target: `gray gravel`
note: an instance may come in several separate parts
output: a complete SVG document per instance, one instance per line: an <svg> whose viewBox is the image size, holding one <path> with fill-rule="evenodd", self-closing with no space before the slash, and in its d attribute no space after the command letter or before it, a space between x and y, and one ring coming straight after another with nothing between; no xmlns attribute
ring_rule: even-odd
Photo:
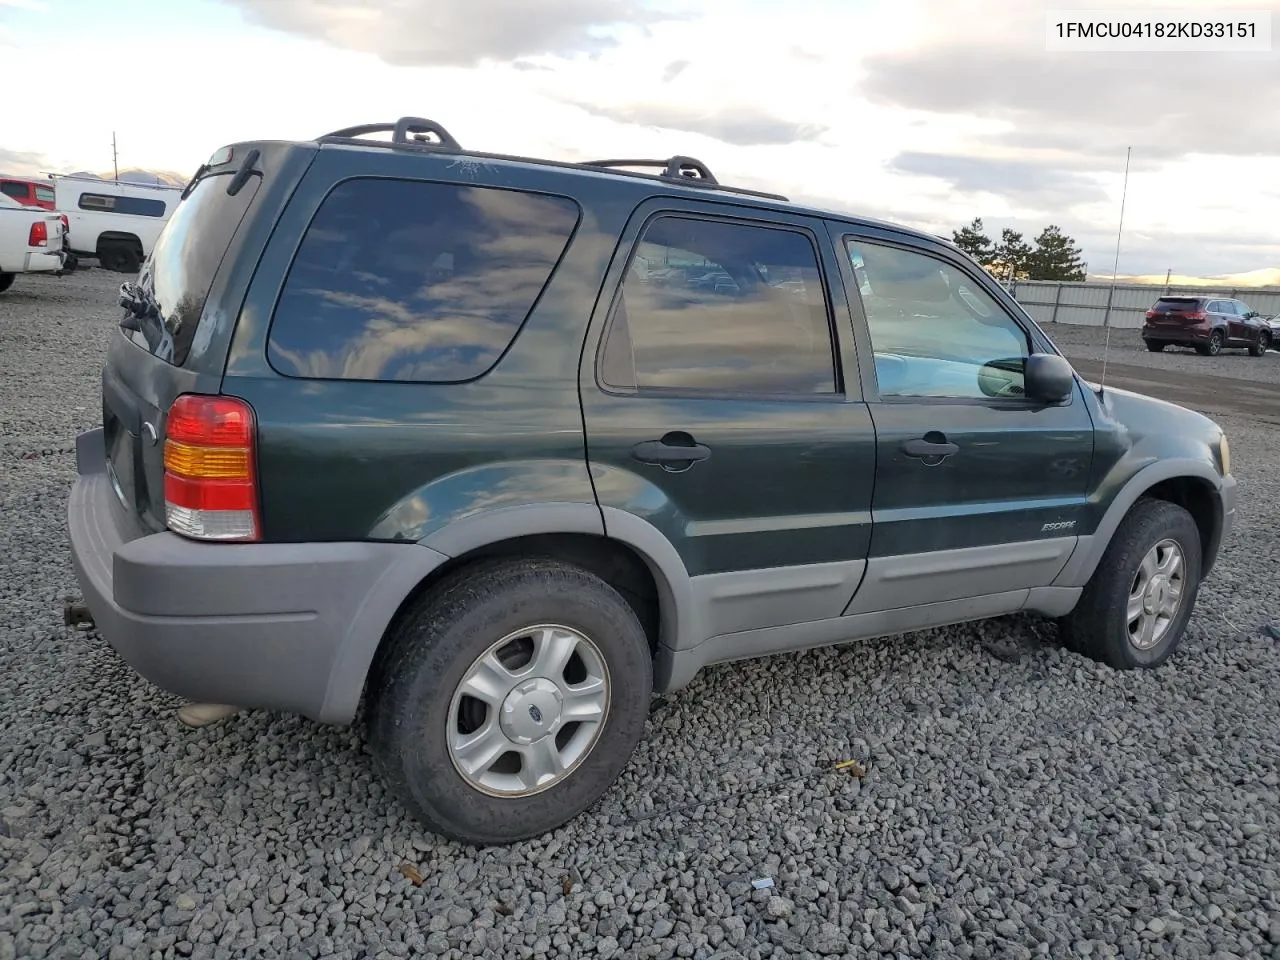
<svg viewBox="0 0 1280 960"><path fill-rule="evenodd" d="M75 589L62 526L74 432L98 423L98 368L111 327L114 275L94 271L58 281L21 279L0 306L0 957L544 957L1280 957L1280 644L1256 628L1279 614L1280 430L1226 419L1244 492L1238 531L1205 589L1184 650L1162 670L1119 674L1054 648L1043 625L1019 617L715 669L656 707L646 739L623 778L597 809L549 838L476 853L417 830L374 780L359 733L254 713L205 731L183 731L172 716L173 702L128 671L94 634L61 627L59 599ZM830 771L833 761L853 757L865 764L865 777ZM768 876L774 887L755 891L750 881Z"/></svg>
<svg viewBox="0 0 1280 960"><path fill-rule="evenodd" d="M1200 356L1190 348L1170 347L1159 353L1150 353L1142 340L1139 329L1112 328L1108 352L1109 362L1199 374L1209 377L1237 379L1280 384L1280 352L1271 351L1260 358L1251 357L1245 349L1229 349L1214 357ZM1064 353L1072 359L1103 360L1106 331L1100 327L1056 323L1045 325L1044 329Z"/></svg>

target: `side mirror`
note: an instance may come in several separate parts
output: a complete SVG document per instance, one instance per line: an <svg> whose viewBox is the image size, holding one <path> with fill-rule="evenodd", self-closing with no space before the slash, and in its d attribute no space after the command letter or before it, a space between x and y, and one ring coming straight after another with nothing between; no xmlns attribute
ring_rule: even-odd
<svg viewBox="0 0 1280 960"><path fill-rule="evenodd" d="M1046 403L1059 403L1068 399L1075 385L1074 369L1066 359L1056 354L1032 354L1025 361L1024 387L1025 395L1028 399Z"/></svg>

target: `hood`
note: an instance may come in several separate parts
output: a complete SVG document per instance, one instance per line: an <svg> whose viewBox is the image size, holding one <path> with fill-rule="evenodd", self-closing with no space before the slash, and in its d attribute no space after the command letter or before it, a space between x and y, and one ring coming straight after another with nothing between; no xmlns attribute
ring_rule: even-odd
<svg viewBox="0 0 1280 960"><path fill-rule="evenodd" d="M1125 428L1135 442L1150 434L1180 435L1188 439L1198 439L1213 448L1224 431L1215 421L1206 415L1174 403L1112 386L1106 386L1098 397L1100 406L1107 415ZM1098 385L1086 381L1086 385L1098 396Z"/></svg>

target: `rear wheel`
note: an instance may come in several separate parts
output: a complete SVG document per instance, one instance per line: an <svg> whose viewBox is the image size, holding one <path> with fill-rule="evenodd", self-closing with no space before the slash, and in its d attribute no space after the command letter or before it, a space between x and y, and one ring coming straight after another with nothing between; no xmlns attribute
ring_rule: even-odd
<svg viewBox="0 0 1280 960"><path fill-rule="evenodd" d="M1270 344L1270 337L1267 332L1260 333L1256 342L1249 347L1249 354L1254 357L1261 357L1268 351Z"/></svg>
<svg viewBox="0 0 1280 960"><path fill-rule="evenodd" d="M370 676L369 739L377 770L390 788L425 826L440 834L477 845L509 843L558 828L597 802L621 772L644 732L652 686L652 659L647 637L633 609L610 585L580 568L552 560L503 560L459 571L426 594L393 628Z"/></svg>
<svg viewBox="0 0 1280 960"><path fill-rule="evenodd" d="M98 252L99 263L103 268L114 272L127 273L137 273L141 265L141 252L136 243L125 240L108 240L100 244Z"/></svg>
<svg viewBox="0 0 1280 960"><path fill-rule="evenodd" d="M1166 344L1163 342L1146 341L1147 349L1151 352L1162 352L1165 348Z"/></svg>
<svg viewBox="0 0 1280 960"><path fill-rule="evenodd" d="M1198 529L1191 515L1182 507L1166 501L1145 498L1139 501L1120 524L1073 612L1060 621L1061 640L1066 647L1119 670L1155 666L1164 662L1180 643L1197 597L1201 570L1201 543Z"/></svg>
<svg viewBox="0 0 1280 960"><path fill-rule="evenodd" d="M1224 337L1222 331L1214 330L1207 344L1197 346L1197 351L1203 355L1214 356L1218 355L1221 351L1224 345Z"/></svg>
<svg viewBox="0 0 1280 960"><path fill-rule="evenodd" d="M0 273L0 293L7 291L14 283L16 276L14 273Z"/></svg>

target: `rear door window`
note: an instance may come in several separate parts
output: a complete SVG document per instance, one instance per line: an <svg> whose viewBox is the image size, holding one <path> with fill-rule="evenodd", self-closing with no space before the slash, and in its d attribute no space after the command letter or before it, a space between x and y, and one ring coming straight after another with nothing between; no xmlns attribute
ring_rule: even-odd
<svg viewBox="0 0 1280 960"><path fill-rule="evenodd" d="M655 218L646 227L613 307L610 326L600 359L600 380L605 386L621 392L673 392L685 395L774 396L835 394L838 388L829 311L818 255L809 236L799 230L666 215Z"/></svg>
<svg viewBox="0 0 1280 960"><path fill-rule="evenodd" d="M577 225L580 210L573 199L489 187L374 178L355 178L341 183L326 196L305 233L275 309L268 342L269 363L281 374L301 378L456 383L485 374L509 347L546 286Z"/></svg>
<svg viewBox="0 0 1280 960"><path fill-rule="evenodd" d="M194 337L211 284L243 218L255 198L261 178L252 176L234 197L226 194L230 173L204 177L185 201L181 201L161 232L150 257L140 273L137 286L140 300L151 313L129 334L134 341L157 356L179 366L184 363Z"/></svg>

